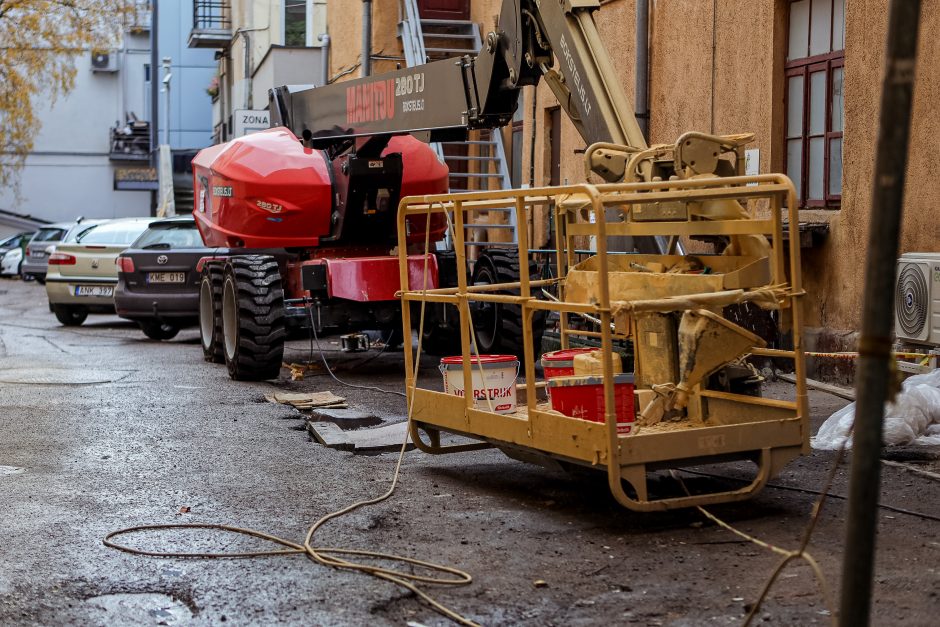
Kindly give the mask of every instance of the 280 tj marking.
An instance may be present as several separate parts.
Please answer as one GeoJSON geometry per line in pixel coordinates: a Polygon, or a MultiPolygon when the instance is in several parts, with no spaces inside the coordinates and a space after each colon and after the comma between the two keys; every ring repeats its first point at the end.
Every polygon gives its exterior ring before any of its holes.
{"type": "Polygon", "coordinates": [[[423,93],[425,86],[425,81],[424,72],[395,78],[395,96],[397,97],[410,95],[416,93],[423,93]]]}

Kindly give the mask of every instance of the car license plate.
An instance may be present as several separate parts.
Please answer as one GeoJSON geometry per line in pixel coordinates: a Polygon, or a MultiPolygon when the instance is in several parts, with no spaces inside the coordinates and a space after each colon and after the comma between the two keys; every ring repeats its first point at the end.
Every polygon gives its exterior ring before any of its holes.
{"type": "Polygon", "coordinates": [[[185,272],[152,272],[148,274],[148,283],[181,283],[185,282],[185,272]]]}
{"type": "Polygon", "coordinates": [[[75,287],[75,296],[88,296],[111,297],[113,294],[113,286],[92,286],[80,285],[75,287]]]}

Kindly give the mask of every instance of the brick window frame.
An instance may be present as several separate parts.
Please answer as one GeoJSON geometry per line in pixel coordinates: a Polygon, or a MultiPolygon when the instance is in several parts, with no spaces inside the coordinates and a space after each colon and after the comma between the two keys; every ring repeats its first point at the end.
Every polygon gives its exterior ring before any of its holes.
{"type": "MultiPolygon", "coordinates": [[[[834,0],[803,0],[809,3],[807,38],[807,56],[789,59],[785,62],[784,143],[788,173],[797,187],[799,204],[803,208],[823,208],[838,209],[841,204],[841,191],[844,115],[844,106],[835,117],[838,125],[834,125],[833,107],[834,101],[834,75],[838,74],[844,82],[844,64],[845,60],[844,39],[842,49],[819,54],[809,54],[809,47],[813,34],[813,2],[820,2],[836,6],[834,0]],[[821,129],[811,129],[811,76],[823,73],[825,96],[824,121],[821,129]],[[822,186],[821,197],[810,198],[810,167],[819,167],[811,162],[811,140],[823,141],[822,186]],[[799,129],[791,129],[790,108],[793,97],[802,98],[799,129]],[[799,141],[800,149],[800,169],[799,176],[790,171],[790,145],[799,141]],[[830,180],[834,176],[832,159],[838,159],[838,181],[830,180]],[[794,82],[801,87],[798,94],[790,94],[794,78],[802,79],[794,82]],[[837,189],[831,189],[832,184],[837,184],[837,189]],[[836,145],[839,153],[834,154],[836,145]]],[[[831,48],[836,11],[830,8],[828,28],[831,48]]],[[[791,37],[791,22],[792,11],[788,11],[787,33],[791,37]]],[[[792,9],[793,5],[801,0],[789,0],[788,9],[792,9]]],[[[844,102],[844,87],[838,102],[844,102]]],[[[844,29],[844,7],[842,17],[844,29]]]]}

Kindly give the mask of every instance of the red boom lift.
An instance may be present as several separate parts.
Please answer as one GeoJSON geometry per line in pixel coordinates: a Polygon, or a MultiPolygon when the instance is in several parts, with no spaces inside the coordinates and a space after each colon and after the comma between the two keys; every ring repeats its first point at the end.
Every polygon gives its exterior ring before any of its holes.
{"type": "MultiPolygon", "coordinates": [[[[272,129],[202,150],[193,161],[197,224],[207,245],[221,247],[218,255],[201,260],[200,328],[206,360],[225,363],[235,379],[276,378],[281,366],[284,340],[291,323],[315,324],[317,329],[400,329],[399,282],[395,216],[401,197],[447,192],[448,171],[426,142],[464,140],[473,129],[496,129],[510,122],[522,87],[544,79],[588,145],[590,168],[607,181],[668,179],[683,170],[674,166],[671,150],[645,160],[633,171],[626,171],[631,155],[648,148],[598,34],[592,13],[599,8],[598,0],[504,0],[498,28],[487,35],[480,55],[438,61],[394,72],[319,87],[283,86],[270,91],[272,129]],[[559,59],[560,72],[552,68],[554,56],[559,59]]],[[[495,306],[474,317],[489,330],[478,337],[480,352],[522,352],[521,330],[513,306],[495,306]]],[[[510,283],[518,280],[518,255],[495,248],[483,251],[474,266],[472,283],[510,283]]],[[[458,349],[458,336],[441,308],[429,312],[424,347],[434,354],[458,349]]],[[[423,280],[425,223],[410,223],[408,240],[417,254],[408,257],[409,274],[416,286],[423,280]]],[[[434,252],[429,262],[432,287],[457,285],[453,253],[434,252]]],[[[702,135],[693,139],[699,152],[725,156],[736,149],[719,138],[702,135]]],[[[664,252],[665,239],[648,237],[632,242],[640,252],[664,252]]],[[[441,241],[447,228],[436,213],[429,240],[441,241]]],[[[714,159],[716,169],[729,164],[727,159],[714,159]]]]}

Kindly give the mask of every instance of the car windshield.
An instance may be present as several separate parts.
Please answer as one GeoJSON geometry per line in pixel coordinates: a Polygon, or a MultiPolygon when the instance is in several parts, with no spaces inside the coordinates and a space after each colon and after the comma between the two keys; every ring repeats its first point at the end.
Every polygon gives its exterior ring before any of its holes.
{"type": "Polygon", "coordinates": [[[41,228],[36,234],[31,241],[37,242],[60,241],[66,233],[65,229],[55,228],[41,228]]]}
{"type": "Polygon", "coordinates": [[[131,248],[165,248],[169,249],[186,248],[197,248],[203,246],[203,242],[194,222],[183,222],[168,224],[154,224],[135,241],[131,248]]]}
{"type": "Polygon", "coordinates": [[[136,239],[147,226],[147,222],[142,221],[138,222],[110,222],[93,226],[76,237],[75,242],[86,245],[128,245],[136,239]]]}
{"type": "Polygon", "coordinates": [[[15,235],[5,239],[0,240],[0,248],[8,248],[13,247],[18,245],[18,241],[19,235],[15,235]]]}

